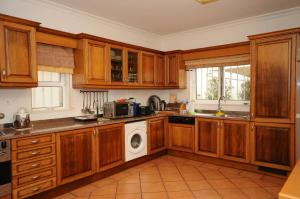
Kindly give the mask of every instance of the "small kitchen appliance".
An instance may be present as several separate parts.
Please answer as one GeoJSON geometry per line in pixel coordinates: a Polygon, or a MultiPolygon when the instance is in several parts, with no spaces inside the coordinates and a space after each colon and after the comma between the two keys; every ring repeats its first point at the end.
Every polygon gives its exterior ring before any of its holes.
{"type": "Polygon", "coordinates": [[[105,102],[103,108],[103,117],[111,119],[116,119],[120,118],[133,117],[134,115],[134,106],[132,102],[124,101],[121,102],[115,101],[111,102],[105,102]]]}
{"type": "Polygon", "coordinates": [[[30,115],[26,109],[24,108],[20,108],[16,114],[15,113],[14,118],[13,127],[16,129],[23,129],[30,128],[30,115]]]}

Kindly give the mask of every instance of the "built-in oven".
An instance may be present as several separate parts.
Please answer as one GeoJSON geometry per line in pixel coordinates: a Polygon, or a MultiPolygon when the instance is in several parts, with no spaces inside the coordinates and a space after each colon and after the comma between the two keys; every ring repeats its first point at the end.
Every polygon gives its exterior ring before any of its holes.
{"type": "Polygon", "coordinates": [[[0,142],[0,197],[8,195],[12,194],[11,193],[11,159],[10,144],[10,140],[3,140],[1,141],[0,142]]]}

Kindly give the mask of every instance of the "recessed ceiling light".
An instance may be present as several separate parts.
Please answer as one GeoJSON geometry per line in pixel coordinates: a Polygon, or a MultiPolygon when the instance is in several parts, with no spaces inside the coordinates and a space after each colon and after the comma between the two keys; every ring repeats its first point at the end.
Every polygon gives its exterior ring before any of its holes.
{"type": "Polygon", "coordinates": [[[211,3],[219,0],[195,0],[198,2],[204,5],[205,4],[211,3]]]}

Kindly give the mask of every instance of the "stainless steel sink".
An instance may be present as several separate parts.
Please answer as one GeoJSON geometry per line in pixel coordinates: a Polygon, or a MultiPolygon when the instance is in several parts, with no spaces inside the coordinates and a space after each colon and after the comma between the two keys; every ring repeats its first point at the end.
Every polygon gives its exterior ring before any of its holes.
{"type": "Polygon", "coordinates": [[[216,113],[218,111],[208,110],[204,110],[198,111],[196,109],[196,114],[194,115],[199,116],[213,118],[225,118],[238,119],[242,119],[249,120],[250,118],[250,117],[248,112],[244,112],[230,111],[225,112],[225,114],[221,116],[217,116],[216,113]]]}

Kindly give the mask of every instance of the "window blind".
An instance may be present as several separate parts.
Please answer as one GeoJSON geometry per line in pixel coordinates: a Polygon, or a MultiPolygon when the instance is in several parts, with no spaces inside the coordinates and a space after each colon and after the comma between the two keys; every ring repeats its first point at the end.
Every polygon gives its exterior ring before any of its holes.
{"type": "Polygon", "coordinates": [[[75,66],[74,57],[74,52],[72,48],[63,47],[59,46],[44,44],[40,44],[40,42],[37,46],[37,56],[38,70],[43,71],[51,72],[64,73],[73,73],[73,70],[75,66]]]}
{"type": "Polygon", "coordinates": [[[250,55],[248,54],[242,54],[244,55],[239,55],[220,57],[210,58],[206,58],[195,60],[191,60],[185,61],[185,64],[188,69],[192,69],[206,67],[219,67],[237,65],[242,65],[249,64],[250,62],[250,55]]]}

